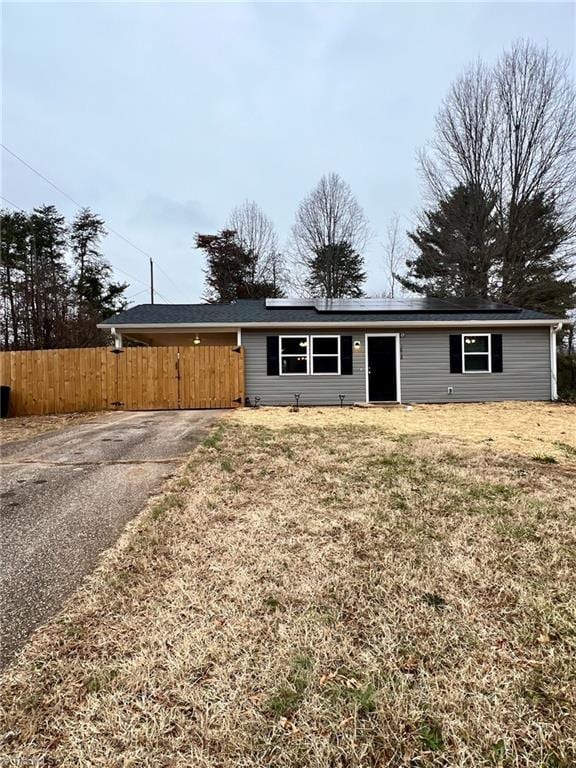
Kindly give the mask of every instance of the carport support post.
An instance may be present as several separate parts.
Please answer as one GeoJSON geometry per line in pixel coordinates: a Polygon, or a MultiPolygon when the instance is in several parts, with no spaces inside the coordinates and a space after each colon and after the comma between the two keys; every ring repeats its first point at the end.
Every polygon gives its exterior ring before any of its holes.
{"type": "Polygon", "coordinates": [[[121,350],[123,347],[123,341],[121,332],[117,332],[115,328],[111,328],[111,333],[113,337],[114,341],[114,348],[117,350],[121,350]]]}

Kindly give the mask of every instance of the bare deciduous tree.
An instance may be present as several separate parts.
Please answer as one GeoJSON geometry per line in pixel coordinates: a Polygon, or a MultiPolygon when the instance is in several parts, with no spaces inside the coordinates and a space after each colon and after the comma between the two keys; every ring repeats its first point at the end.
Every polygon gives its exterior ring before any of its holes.
{"type": "Polygon", "coordinates": [[[234,230],[237,243],[250,258],[250,274],[249,279],[252,284],[271,284],[279,295],[286,278],[284,260],[279,250],[277,237],[273,223],[256,202],[252,201],[246,201],[241,205],[235,208],[230,215],[225,229],[234,230]]]}
{"type": "Polygon", "coordinates": [[[454,186],[491,189],[494,183],[494,166],[493,153],[496,137],[498,120],[494,96],[493,73],[480,61],[456,80],[444,101],[435,119],[435,137],[428,149],[420,153],[421,170],[433,203],[445,198],[454,186]]]}
{"type": "Polygon", "coordinates": [[[550,279],[558,288],[559,308],[570,301],[569,266],[573,257],[571,246],[576,238],[576,93],[567,71],[568,63],[554,52],[520,40],[491,67],[479,62],[454,83],[436,118],[435,140],[419,157],[431,207],[441,208],[457,188],[480,190],[486,199],[494,202],[494,219],[498,228],[498,247],[494,251],[494,297],[512,303],[529,299],[536,307],[541,301],[537,289],[547,268],[550,279]],[[542,226],[543,212],[547,212],[548,227],[542,226]]]}
{"type": "MultiPolygon", "coordinates": [[[[294,271],[303,270],[309,274],[318,267],[318,259],[325,259],[325,255],[332,252],[341,254],[342,248],[360,257],[368,239],[368,223],[365,215],[347,183],[337,173],[330,173],[321,178],[317,186],[299,205],[292,231],[292,239],[295,256],[294,271]]],[[[361,266],[357,274],[361,275],[361,266]]]]}
{"type": "Polygon", "coordinates": [[[400,217],[398,213],[394,213],[388,224],[386,236],[386,240],[382,244],[384,251],[384,270],[386,282],[386,288],[383,295],[387,298],[394,298],[402,287],[398,280],[398,276],[401,271],[407,257],[407,250],[400,227],[400,217]]]}
{"type": "Polygon", "coordinates": [[[321,178],[317,186],[299,205],[292,231],[294,244],[299,257],[305,260],[315,255],[317,251],[323,248],[346,243],[355,251],[362,252],[368,239],[368,225],[364,212],[356,200],[348,184],[337,173],[330,173],[321,178]]]}
{"type": "Polygon", "coordinates": [[[434,139],[427,151],[421,153],[421,170],[435,200],[446,197],[446,191],[458,185],[482,188],[486,194],[497,193],[503,211],[511,204],[532,199],[535,195],[552,196],[557,206],[563,203],[572,204],[576,182],[576,99],[573,85],[567,74],[567,62],[546,48],[542,49],[529,42],[522,41],[517,43],[499,59],[492,69],[479,61],[454,83],[436,118],[434,139]]]}
{"type": "Polygon", "coordinates": [[[576,218],[573,211],[576,198],[576,99],[574,87],[567,77],[567,63],[547,49],[541,49],[530,43],[522,43],[514,46],[509,53],[505,53],[495,69],[494,78],[495,95],[499,114],[495,162],[495,175],[499,217],[505,236],[503,251],[502,297],[509,301],[525,284],[526,254],[517,246],[522,233],[531,227],[530,214],[533,201],[539,197],[553,203],[564,232],[564,243],[558,242],[559,249],[576,236],[576,218]]]}

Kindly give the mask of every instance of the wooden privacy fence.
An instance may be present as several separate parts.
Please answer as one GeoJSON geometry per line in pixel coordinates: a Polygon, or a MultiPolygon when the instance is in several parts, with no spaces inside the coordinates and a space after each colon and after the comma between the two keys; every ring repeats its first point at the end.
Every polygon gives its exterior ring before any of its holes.
{"type": "Polygon", "coordinates": [[[11,401],[10,414],[16,416],[110,409],[138,410],[212,408],[236,407],[244,403],[244,352],[242,347],[202,346],[172,347],[134,347],[116,351],[106,348],[94,348],[0,352],[0,384],[11,386],[11,401]]]}

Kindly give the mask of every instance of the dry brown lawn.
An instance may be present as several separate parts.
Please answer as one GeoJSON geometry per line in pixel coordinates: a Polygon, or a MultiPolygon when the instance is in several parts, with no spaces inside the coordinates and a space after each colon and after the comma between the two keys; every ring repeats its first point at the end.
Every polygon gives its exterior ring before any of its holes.
{"type": "Polygon", "coordinates": [[[91,413],[73,413],[67,414],[36,416],[16,417],[4,419],[0,419],[0,443],[5,444],[11,442],[22,440],[78,423],[90,420],[96,418],[97,414],[91,413]]]}
{"type": "MultiPolygon", "coordinates": [[[[367,408],[301,408],[298,414],[298,423],[320,427],[328,421],[333,426],[350,423],[376,427],[395,434],[419,434],[424,433],[482,443],[488,447],[530,455],[542,454],[555,457],[559,461],[576,460],[576,404],[533,402],[503,402],[498,403],[423,405],[405,407],[367,408]]],[[[291,408],[264,408],[242,411],[243,421],[248,424],[262,424],[262,414],[266,412],[265,423],[272,428],[283,428],[294,423],[295,419],[291,408]]]]}
{"type": "MultiPolygon", "coordinates": [[[[404,766],[482,766],[566,768],[576,763],[576,463],[564,454],[556,463],[550,453],[553,441],[572,445],[573,434],[559,441],[538,406],[546,443],[534,457],[473,441],[455,420],[453,431],[391,428],[388,411],[241,412],[224,421],[195,453],[179,478],[130,527],[93,576],[56,620],[38,634],[3,678],[3,766],[41,758],[45,766],[175,768],[211,766],[317,766],[321,768],[404,766]]],[[[565,429],[575,411],[565,410],[565,429]]]]}

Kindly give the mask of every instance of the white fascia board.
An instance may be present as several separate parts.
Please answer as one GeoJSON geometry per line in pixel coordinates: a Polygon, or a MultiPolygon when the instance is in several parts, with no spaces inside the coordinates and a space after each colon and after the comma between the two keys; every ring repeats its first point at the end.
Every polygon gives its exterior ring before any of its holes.
{"type": "MultiPolygon", "coordinates": [[[[125,333],[132,331],[146,331],[150,332],[169,330],[175,332],[188,329],[201,330],[227,330],[233,333],[239,328],[246,330],[257,329],[322,328],[332,329],[345,328],[400,328],[405,329],[421,327],[476,327],[480,326],[495,327],[553,326],[565,321],[557,319],[536,319],[532,320],[453,320],[431,321],[383,321],[301,322],[263,322],[239,323],[232,326],[228,323],[187,323],[129,324],[116,324],[116,329],[125,333]]],[[[96,326],[101,329],[109,330],[112,326],[102,323],[96,326]]]]}
{"type": "Polygon", "coordinates": [[[152,333],[156,331],[184,332],[191,329],[198,330],[225,332],[236,334],[239,328],[246,327],[238,324],[220,323],[179,323],[135,324],[120,324],[116,323],[114,327],[105,323],[99,323],[96,327],[100,329],[109,330],[113,327],[125,333],[131,331],[148,332],[152,333]]]}

